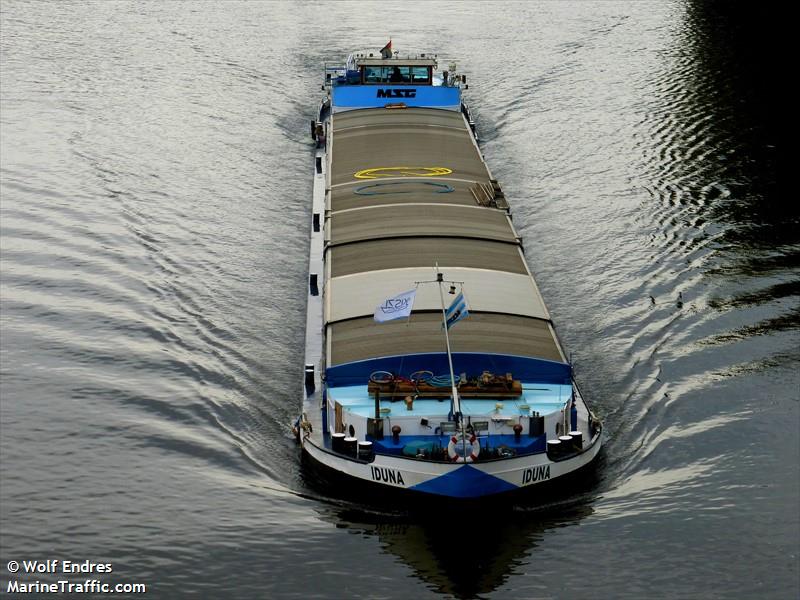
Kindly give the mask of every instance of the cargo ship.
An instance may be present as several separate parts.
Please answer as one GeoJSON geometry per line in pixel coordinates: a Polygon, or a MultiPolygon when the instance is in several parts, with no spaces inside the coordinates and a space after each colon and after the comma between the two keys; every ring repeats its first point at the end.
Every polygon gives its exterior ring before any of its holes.
{"type": "Polygon", "coordinates": [[[355,485],[450,498],[486,498],[529,489],[587,471],[601,451],[602,425],[583,398],[525,256],[523,242],[513,226],[511,207],[479,150],[474,120],[463,96],[468,82],[453,63],[440,70],[438,56],[427,54],[400,56],[388,43],[381,51],[352,53],[343,64],[324,64],[323,99],[310,129],[315,148],[302,409],[292,429],[310,463],[355,485]]]}

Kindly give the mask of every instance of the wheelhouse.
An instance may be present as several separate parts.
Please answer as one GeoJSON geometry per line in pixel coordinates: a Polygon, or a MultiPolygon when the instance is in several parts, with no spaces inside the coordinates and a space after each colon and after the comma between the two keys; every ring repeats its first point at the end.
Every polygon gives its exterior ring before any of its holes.
{"type": "Polygon", "coordinates": [[[432,85],[434,68],[437,62],[433,59],[386,59],[367,58],[363,59],[356,59],[356,64],[359,75],[359,82],[363,85],[401,85],[405,84],[419,86],[432,85]]]}
{"type": "Polygon", "coordinates": [[[437,57],[432,55],[420,55],[384,57],[363,53],[349,55],[345,64],[325,64],[325,89],[330,92],[330,108],[333,113],[369,108],[383,108],[424,107],[455,111],[465,110],[461,97],[461,91],[466,88],[464,76],[455,75],[456,65],[452,64],[444,71],[439,72],[437,57]]]}

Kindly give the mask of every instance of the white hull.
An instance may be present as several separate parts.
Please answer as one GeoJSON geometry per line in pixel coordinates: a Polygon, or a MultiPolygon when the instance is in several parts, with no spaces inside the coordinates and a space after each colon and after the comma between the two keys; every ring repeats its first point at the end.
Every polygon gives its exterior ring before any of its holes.
{"type": "Polygon", "coordinates": [[[600,440],[602,433],[598,432],[590,445],[582,452],[573,456],[555,461],[549,459],[546,453],[464,464],[440,463],[386,455],[376,455],[371,462],[353,460],[322,448],[309,437],[302,439],[303,449],[314,461],[343,475],[388,489],[402,489],[443,496],[463,498],[475,498],[527,488],[556,480],[587,466],[597,457],[601,447],[600,440]]]}

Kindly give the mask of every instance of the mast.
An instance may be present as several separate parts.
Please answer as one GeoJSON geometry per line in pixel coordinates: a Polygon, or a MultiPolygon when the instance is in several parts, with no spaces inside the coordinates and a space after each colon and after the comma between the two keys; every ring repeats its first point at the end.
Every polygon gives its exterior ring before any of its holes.
{"type": "Polygon", "coordinates": [[[445,336],[447,353],[451,380],[452,397],[451,404],[451,412],[457,423],[461,420],[460,402],[455,381],[453,365],[447,324],[443,290],[442,288],[443,280],[443,274],[439,272],[438,261],[435,265],[436,273],[436,282],[438,283],[441,305],[443,324],[445,336]]]}

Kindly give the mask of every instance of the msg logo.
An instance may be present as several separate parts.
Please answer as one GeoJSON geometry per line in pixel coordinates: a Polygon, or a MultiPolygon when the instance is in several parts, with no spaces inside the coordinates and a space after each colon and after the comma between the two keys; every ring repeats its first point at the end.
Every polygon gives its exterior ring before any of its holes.
{"type": "Polygon", "coordinates": [[[416,95],[416,89],[377,89],[377,98],[414,98],[416,95]]]}

